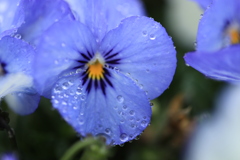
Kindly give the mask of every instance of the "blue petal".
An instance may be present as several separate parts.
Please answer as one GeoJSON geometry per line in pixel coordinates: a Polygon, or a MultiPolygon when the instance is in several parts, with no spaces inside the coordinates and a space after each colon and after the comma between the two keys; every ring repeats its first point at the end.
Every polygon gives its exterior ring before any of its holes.
{"type": "Polygon", "coordinates": [[[22,0],[20,6],[24,8],[25,23],[20,27],[17,34],[20,34],[23,39],[34,44],[36,44],[37,38],[48,28],[54,23],[60,20],[65,17],[72,19],[73,17],[72,13],[68,5],[65,1],[61,0],[22,0]]]}
{"type": "Polygon", "coordinates": [[[120,59],[119,63],[114,66],[123,73],[131,76],[138,84],[141,87],[148,93],[148,97],[151,99],[155,98],[161,94],[168,87],[172,80],[176,67],[176,52],[171,39],[168,35],[165,30],[161,25],[150,18],[144,17],[130,17],[123,20],[119,26],[115,29],[109,32],[104,38],[101,46],[100,51],[103,55],[110,50],[112,54],[117,53],[119,54],[114,58],[120,59]]]}
{"type": "Polygon", "coordinates": [[[8,94],[18,92],[30,92],[33,85],[33,81],[32,77],[26,75],[22,73],[9,73],[5,75],[0,77],[0,98],[1,98],[8,94]]]}
{"type": "Polygon", "coordinates": [[[21,7],[18,7],[19,5],[20,0],[1,0],[0,3],[0,38],[6,35],[10,35],[16,32],[17,27],[18,27],[23,23],[24,19],[23,11],[21,7]]]}
{"type": "Polygon", "coordinates": [[[75,12],[78,17],[79,21],[83,23],[88,26],[97,38],[100,42],[101,41],[105,34],[110,30],[114,28],[119,24],[121,20],[127,17],[135,15],[145,15],[144,9],[142,3],[138,0],[103,0],[105,1],[99,0],[81,0],[83,1],[75,0],[66,0],[69,4],[70,6],[75,12]]]}
{"type": "Polygon", "coordinates": [[[78,65],[77,60],[81,60],[81,53],[86,53],[88,52],[95,53],[97,45],[96,41],[90,30],[86,26],[79,22],[64,19],[64,20],[60,21],[56,23],[46,31],[37,47],[38,51],[34,68],[36,73],[34,75],[38,85],[38,89],[40,93],[46,97],[50,98],[52,88],[59,75],[70,68],[73,68],[78,65]]]}
{"type": "Polygon", "coordinates": [[[240,1],[236,0],[214,0],[212,4],[209,9],[206,10],[199,24],[197,39],[197,50],[202,51],[215,51],[224,47],[227,45],[225,41],[226,41],[225,37],[227,24],[236,21],[240,24],[239,7],[240,9],[240,1]]]}
{"type": "Polygon", "coordinates": [[[240,62],[240,45],[234,45],[226,48],[216,52],[211,53],[205,52],[194,52],[186,54],[184,58],[187,64],[194,68],[208,77],[219,80],[222,80],[230,82],[240,82],[240,70],[239,66],[240,62]]]}
{"type": "Polygon", "coordinates": [[[32,73],[32,69],[31,67],[35,54],[35,52],[32,46],[31,46],[27,43],[21,40],[7,36],[4,36],[0,41],[0,63],[2,62],[6,64],[6,66],[5,68],[8,73],[14,73],[21,72],[25,74],[29,75],[32,73]]]}
{"type": "Polygon", "coordinates": [[[72,125],[75,130],[85,137],[90,134],[94,136],[102,136],[106,138],[106,143],[113,145],[120,144],[133,139],[141,133],[146,128],[150,121],[151,111],[150,104],[146,96],[144,91],[139,88],[132,80],[125,76],[112,70],[108,70],[111,72],[111,81],[114,87],[106,86],[106,94],[104,95],[101,89],[94,89],[87,93],[86,90],[86,86],[82,86],[82,82],[80,78],[80,74],[78,74],[63,78],[58,81],[53,91],[52,102],[54,107],[58,109],[60,113],[67,122],[72,125]]]}
{"type": "Polygon", "coordinates": [[[16,93],[8,94],[8,95],[4,97],[9,107],[15,112],[21,115],[25,115],[30,114],[34,112],[38,106],[40,99],[40,98],[39,94],[35,93],[29,93],[20,92],[16,93]]]}
{"type": "Polygon", "coordinates": [[[206,10],[211,4],[213,0],[191,0],[197,2],[200,7],[204,10],[206,10]]]}

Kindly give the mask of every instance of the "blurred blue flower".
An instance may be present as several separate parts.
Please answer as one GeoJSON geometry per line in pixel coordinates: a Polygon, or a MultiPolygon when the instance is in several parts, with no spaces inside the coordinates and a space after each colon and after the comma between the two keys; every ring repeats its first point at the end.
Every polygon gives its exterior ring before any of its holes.
{"type": "MultiPolygon", "coordinates": [[[[38,51],[37,60],[35,64],[36,71],[35,76],[42,94],[47,97],[50,97],[52,91],[52,101],[54,108],[57,108],[60,113],[67,122],[72,125],[75,130],[85,137],[90,134],[94,136],[104,136],[108,144],[117,145],[133,139],[141,133],[147,126],[150,122],[151,114],[151,107],[149,100],[156,98],[167,88],[172,80],[176,66],[176,53],[171,39],[161,25],[150,18],[142,16],[123,17],[115,20],[120,24],[103,30],[96,30],[96,28],[103,28],[109,24],[113,24],[111,17],[109,22],[109,14],[118,14],[118,13],[103,6],[101,9],[101,14],[94,13],[90,17],[91,22],[87,23],[65,19],[54,24],[45,34],[37,47],[38,51]]],[[[104,1],[99,1],[91,0],[88,9],[91,10],[91,7],[99,7],[92,2],[100,3],[104,1]]],[[[88,13],[84,19],[88,19],[88,13]]]]}
{"type": "Polygon", "coordinates": [[[240,62],[240,17],[239,15],[240,1],[236,0],[214,0],[210,8],[206,10],[199,24],[197,39],[197,45],[196,52],[186,54],[184,58],[187,64],[196,69],[202,73],[207,76],[218,80],[222,80],[230,82],[239,82],[240,78],[240,71],[238,66],[240,62]]]}
{"type": "Polygon", "coordinates": [[[59,19],[67,17],[70,19],[74,19],[70,9],[67,3],[61,0],[10,0],[2,0],[0,3],[0,32],[1,30],[0,39],[0,82],[1,86],[0,91],[0,97],[4,97],[10,107],[16,112],[23,115],[31,113],[37,108],[40,97],[36,90],[33,78],[32,77],[32,63],[35,56],[35,50],[28,43],[32,45],[37,45],[38,39],[44,31],[59,19]],[[3,37],[8,35],[13,37],[3,37]]]}
{"type": "Polygon", "coordinates": [[[0,158],[0,160],[18,160],[18,159],[14,153],[7,153],[3,154],[0,158]]]}
{"type": "Polygon", "coordinates": [[[239,127],[240,119],[239,113],[240,111],[240,101],[239,97],[240,93],[240,88],[239,84],[237,85],[233,85],[226,89],[224,91],[220,97],[219,97],[216,109],[212,116],[198,124],[196,130],[192,136],[189,140],[188,146],[186,150],[185,160],[224,160],[228,159],[235,160],[240,160],[240,154],[239,150],[240,146],[240,125],[239,127]]]}

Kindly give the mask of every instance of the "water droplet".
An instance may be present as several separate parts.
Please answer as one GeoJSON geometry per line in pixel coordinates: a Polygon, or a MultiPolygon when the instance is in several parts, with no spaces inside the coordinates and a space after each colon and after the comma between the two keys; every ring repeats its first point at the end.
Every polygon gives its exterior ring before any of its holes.
{"type": "Polygon", "coordinates": [[[85,97],[84,95],[79,98],[83,101],[86,99],[86,95],[85,97]]]}
{"type": "Polygon", "coordinates": [[[127,106],[125,105],[123,105],[123,109],[127,109],[127,106]]]}
{"type": "Polygon", "coordinates": [[[147,121],[143,120],[141,122],[141,126],[144,127],[148,126],[147,125],[147,121]]]}
{"type": "Polygon", "coordinates": [[[155,105],[151,102],[150,101],[150,106],[154,106],[155,105]]]}
{"type": "Polygon", "coordinates": [[[78,95],[82,94],[82,89],[77,89],[76,94],[78,95]]]}
{"type": "Polygon", "coordinates": [[[127,134],[123,133],[120,135],[120,140],[124,142],[125,142],[129,139],[128,138],[127,134]]]}
{"type": "Polygon", "coordinates": [[[133,135],[130,134],[129,137],[131,139],[133,139],[133,135]]]}
{"type": "Polygon", "coordinates": [[[143,84],[141,84],[139,85],[140,89],[143,89],[143,84]]]}
{"type": "Polygon", "coordinates": [[[145,31],[142,31],[142,35],[145,36],[147,36],[147,31],[143,30],[145,31]]]}
{"type": "Polygon", "coordinates": [[[106,128],[105,131],[106,134],[111,134],[111,129],[110,128],[106,128]]]}
{"type": "Polygon", "coordinates": [[[58,86],[57,85],[54,89],[54,92],[58,92],[62,91],[62,87],[58,86]]]}
{"type": "Polygon", "coordinates": [[[140,139],[140,135],[136,136],[135,140],[139,140],[140,139]]]}
{"type": "Polygon", "coordinates": [[[134,110],[130,110],[129,113],[132,117],[133,116],[135,115],[135,111],[134,110]]]}
{"type": "Polygon", "coordinates": [[[75,82],[71,79],[68,81],[69,85],[73,85],[73,82],[75,82]]]}
{"type": "Polygon", "coordinates": [[[59,101],[55,99],[54,98],[53,103],[58,104],[59,102],[59,101]]]}
{"type": "Polygon", "coordinates": [[[16,34],[14,37],[18,39],[21,39],[21,35],[20,34],[16,34]]]}
{"type": "Polygon", "coordinates": [[[79,108],[77,106],[73,106],[73,109],[76,110],[79,108]]]}
{"type": "Polygon", "coordinates": [[[150,40],[155,40],[156,38],[156,36],[154,34],[150,34],[149,36],[150,40]]]}
{"type": "Polygon", "coordinates": [[[62,95],[67,98],[70,97],[66,94],[62,95]]]}
{"type": "Polygon", "coordinates": [[[59,61],[57,60],[54,61],[55,64],[59,64],[59,61]]]}
{"type": "Polygon", "coordinates": [[[131,128],[134,129],[136,128],[136,125],[135,124],[131,124],[131,128]]]}
{"type": "Polygon", "coordinates": [[[148,69],[146,69],[146,71],[148,74],[150,70],[148,69]]]}
{"type": "Polygon", "coordinates": [[[67,103],[68,102],[64,101],[63,100],[62,105],[67,105],[67,103]]]}
{"type": "Polygon", "coordinates": [[[76,70],[76,73],[81,73],[82,69],[80,68],[76,70]]]}
{"type": "Polygon", "coordinates": [[[114,67],[115,72],[119,73],[120,70],[116,67],[114,67]]]}
{"type": "Polygon", "coordinates": [[[62,86],[63,89],[68,89],[69,85],[69,83],[68,82],[64,82],[62,86]]]}
{"type": "Polygon", "coordinates": [[[83,125],[84,124],[84,120],[83,119],[79,119],[79,121],[78,121],[80,125],[83,125]]]}
{"type": "Polygon", "coordinates": [[[135,119],[132,117],[131,116],[130,121],[133,121],[135,119]]]}
{"type": "Polygon", "coordinates": [[[74,99],[78,99],[78,96],[76,95],[74,95],[74,99]]]}
{"type": "Polygon", "coordinates": [[[124,98],[120,95],[119,96],[118,94],[117,99],[119,103],[123,103],[124,102],[124,98]]]}

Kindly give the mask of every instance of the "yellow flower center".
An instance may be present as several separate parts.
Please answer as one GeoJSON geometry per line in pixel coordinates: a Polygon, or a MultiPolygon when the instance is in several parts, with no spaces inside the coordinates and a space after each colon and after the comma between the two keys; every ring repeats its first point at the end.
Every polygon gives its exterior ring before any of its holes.
{"type": "Polygon", "coordinates": [[[231,39],[231,44],[235,44],[240,43],[240,34],[238,29],[236,28],[231,28],[229,31],[230,41],[231,39]]]}
{"type": "Polygon", "coordinates": [[[94,80],[97,80],[95,79],[99,80],[104,78],[103,73],[104,75],[103,64],[100,63],[98,59],[96,59],[95,62],[86,64],[88,65],[88,69],[87,74],[88,72],[88,77],[94,80]]]}

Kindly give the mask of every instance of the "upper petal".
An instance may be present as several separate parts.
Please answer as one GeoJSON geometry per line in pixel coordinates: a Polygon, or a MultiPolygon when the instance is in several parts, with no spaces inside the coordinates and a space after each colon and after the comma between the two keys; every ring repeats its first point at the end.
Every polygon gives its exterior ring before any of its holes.
{"type": "Polygon", "coordinates": [[[0,0],[0,38],[6,35],[10,35],[16,32],[16,30],[24,21],[24,19],[23,8],[19,6],[20,0],[0,0]]]}
{"type": "Polygon", "coordinates": [[[81,53],[85,53],[89,52],[94,53],[96,50],[96,41],[90,30],[86,26],[79,22],[66,19],[58,22],[48,29],[41,38],[39,45],[37,45],[37,54],[34,65],[35,72],[34,76],[38,85],[38,89],[40,93],[47,97],[50,97],[52,86],[58,78],[60,74],[67,70],[71,69],[78,65],[77,60],[82,60],[82,56],[81,53]]]}
{"type": "Polygon", "coordinates": [[[100,88],[93,89],[89,92],[87,92],[86,85],[82,86],[81,74],[72,75],[68,77],[64,77],[58,81],[53,91],[53,96],[52,98],[53,106],[58,109],[60,113],[66,121],[72,125],[74,129],[84,137],[90,134],[94,136],[102,136],[106,138],[106,143],[113,145],[120,144],[133,139],[141,133],[146,128],[150,121],[151,113],[151,109],[150,104],[146,96],[144,91],[139,88],[132,80],[120,73],[118,73],[112,70],[108,70],[111,74],[111,78],[109,79],[112,83],[114,87],[106,86],[105,85],[106,93],[105,95],[100,88]]]}
{"type": "Polygon", "coordinates": [[[121,20],[127,17],[135,15],[143,15],[145,14],[144,9],[141,2],[138,0],[84,0],[66,0],[69,4],[70,6],[75,12],[78,17],[79,21],[83,23],[88,26],[97,38],[100,41],[108,31],[114,28],[119,24],[121,20]]]}
{"type": "Polygon", "coordinates": [[[233,46],[225,48],[221,50],[212,53],[204,52],[196,51],[198,52],[187,53],[184,58],[187,64],[194,68],[208,77],[219,80],[222,80],[230,82],[239,82],[240,80],[240,70],[239,66],[240,62],[240,45],[233,45],[233,46]]]}
{"type": "Polygon", "coordinates": [[[239,13],[240,5],[240,1],[236,0],[214,0],[209,8],[205,11],[203,16],[199,24],[197,38],[197,50],[202,51],[215,51],[224,47],[228,45],[226,41],[226,30],[229,24],[237,22],[240,26],[240,17],[238,13],[239,13]]]}
{"type": "Polygon", "coordinates": [[[0,41],[0,63],[2,62],[6,64],[6,66],[5,68],[8,73],[14,73],[21,72],[28,75],[32,74],[32,68],[31,66],[33,62],[33,60],[35,56],[35,51],[32,46],[31,46],[27,43],[19,39],[14,38],[9,36],[4,36],[0,41]]]}
{"type": "Polygon", "coordinates": [[[23,39],[33,44],[37,43],[37,38],[48,28],[54,23],[66,17],[73,19],[73,16],[71,11],[68,5],[65,1],[61,0],[22,0],[20,4],[20,7],[24,8],[24,13],[21,13],[25,16],[24,19],[24,23],[18,30],[17,34],[20,34],[23,39]]]}
{"type": "Polygon", "coordinates": [[[130,17],[123,20],[119,26],[115,29],[111,30],[104,38],[101,45],[100,51],[106,59],[106,52],[110,55],[117,55],[108,61],[119,59],[119,64],[111,65],[125,74],[131,75],[131,76],[138,84],[141,87],[148,93],[148,97],[151,99],[155,98],[161,94],[168,87],[172,80],[176,67],[176,52],[172,40],[168,35],[165,30],[161,25],[150,18],[144,17],[130,17]]]}

